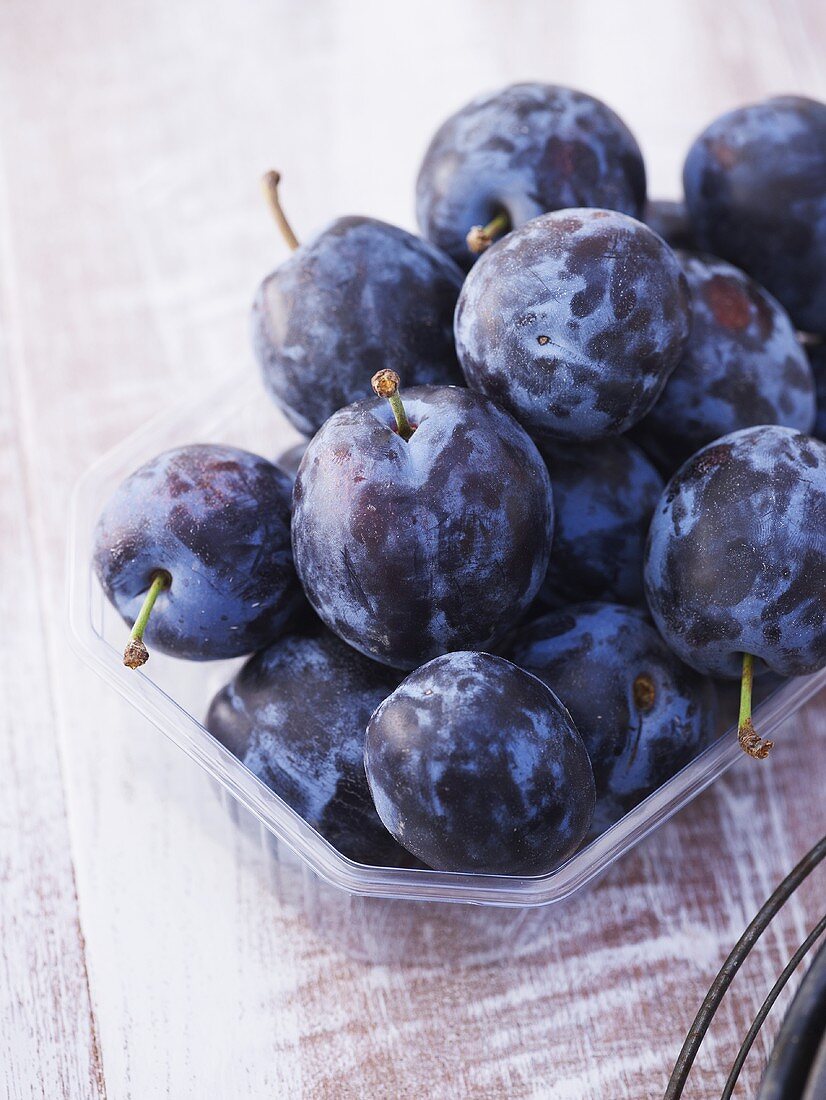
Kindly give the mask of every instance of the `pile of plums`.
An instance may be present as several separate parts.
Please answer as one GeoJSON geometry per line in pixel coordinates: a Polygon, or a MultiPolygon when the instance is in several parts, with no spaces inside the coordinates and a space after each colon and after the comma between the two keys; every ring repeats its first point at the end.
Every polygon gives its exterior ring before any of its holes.
{"type": "Polygon", "coordinates": [[[124,662],[138,668],[154,649],[191,660],[252,656],[209,706],[206,728],[345,856],[362,863],[508,875],[546,874],[673,776],[718,736],[722,681],[740,680],[739,740],[758,759],[771,748],[751,723],[752,679],[770,670],[786,678],[812,673],[826,664],[826,107],[797,96],[776,98],[722,115],[697,138],[685,159],[685,203],[647,202],[643,155],[625,124],[599,100],[565,88],[521,83],[473,101],[442,124],[426,153],[415,188],[421,237],[368,217],[341,217],[310,242],[299,246],[280,205],[276,172],[264,179],[269,201],[293,253],[261,284],[252,306],[252,337],[266,389],[307,441],[275,461],[226,446],[196,444],[160,454],[130,476],[106,505],[97,527],[94,564],[105,593],[132,629],[124,662]]]}

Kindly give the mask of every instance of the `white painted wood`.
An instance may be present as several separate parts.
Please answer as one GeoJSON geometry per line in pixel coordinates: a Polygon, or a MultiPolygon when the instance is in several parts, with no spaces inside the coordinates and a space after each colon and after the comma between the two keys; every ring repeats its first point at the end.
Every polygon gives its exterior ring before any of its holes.
{"type": "MultiPolygon", "coordinates": [[[[616,867],[589,893],[553,910],[534,947],[518,959],[458,971],[447,954],[439,968],[364,968],[318,940],[301,918],[274,905],[261,859],[228,830],[222,810],[197,770],[65,652],[62,618],[65,515],[68,488],[87,464],[163,404],[233,370],[253,369],[246,341],[246,308],[256,281],[285,254],[259,200],[258,175],[273,163],[284,171],[284,198],[300,236],[342,211],[360,211],[412,226],[412,183],[428,135],[445,114],[478,91],[521,77],[559,80],[600,94],[628,120],[646,150],[653,193],[676,193],[683,150],[709,118],[740,101],[785,89],[824,95],[822,8],[813,3],[612,2],[346,2],[109,0],[9,0],[0,7],[0,137],[4,194],[0,361],[4,370],[1,499],[4,739],[0,742],[0,1081],[11,1097],[103,1095],[113,1098],[515,1096],[626,1100],[657,1096],[708,981],[750,914],[823,829],[824,705],[795,720],[767,766],[745,765],[616,867]]],[[[710,1095],[772,978],[822,906],[822,880],[802,892],[743,975],[737,1002],[725,1007],[699,1065],[695,1095],[710,1095]]],[[[753,1092],[768,1039],[759,1041],[743,1093],[753,1092]]]]}
{"type": "Polygon", "coordinates": [[[0,590],[0,890],[0,1095],[12,1100],[40,1097],[90,1100],[104,1096],[100,1052],[91,1005],[67,829],[65,804],[55,733],[55,709],[38,594],[38,575],[28,517],[31,496],[23,475],[9,364],[17,352],[15,264],[10,245],[3,160],[0,154],[0,459],[0,536],[2,571],[0,590]]]}

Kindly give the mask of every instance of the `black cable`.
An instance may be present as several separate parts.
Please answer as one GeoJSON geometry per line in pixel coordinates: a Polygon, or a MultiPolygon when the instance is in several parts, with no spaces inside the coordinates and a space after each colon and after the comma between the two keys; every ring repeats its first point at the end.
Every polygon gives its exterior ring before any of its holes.
{"type": "Polygon", "coordinates": [[[718,1007],[741,965],[764,930],[791,895],[826,856],[826,836],[824,836],[781,883],[756,915],[725,961],[702,1003],[681,1050],[664,1095],[664,1100],[678,1100],[682,1095],[690,1072],[700,1046],[718,1007]]]}
{"type": "Polygon", "coordinates": [[[730,1100],[738,1078],[752,1045],[776,1000],[799,964],[817,940],[826,930],[826,916],[825,914],[811,932],[794,953],[764,1001],[745,1037],[725,1084],[720,1100],[730,1100]]]}

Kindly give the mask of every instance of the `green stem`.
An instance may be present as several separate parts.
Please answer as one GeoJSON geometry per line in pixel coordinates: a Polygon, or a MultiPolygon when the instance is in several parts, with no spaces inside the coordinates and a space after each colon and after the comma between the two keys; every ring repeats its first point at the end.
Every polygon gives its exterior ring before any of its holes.
{"type": "Polygon", "coordinates": [[[132,629],[129,641],[124,652],[123,662],[126,666],[134,669],[142,666],[149,658],[149,653],[143,641],[143,637],[149,618],[159,594],[170,586],[171,581],[168,573],[164,571],[157,571],[153,576],[152,580],[132,629]]]}
{"type": "Polygon", "coordinates": [[[474,254],[480,254],[492,245],[496,239],[509,231],[511,227],[509,215],[502,211],[491,219],[489,223],[484,226],[480,225],[474,226],[470,229],[466,237],[466,243],[469,250],[474,254]]]}
{"type": "Polygon", "coordinates": [[[265,197],[275,220],[288,247],[293,251],[299,249],[299,242],[281,206],[278,188],[280,181],[280,173],[271,169],[263,176],[262,183],[265,197]]]}
{"type": "Polygon", "coordinates": [[[743,653],[740,705],[738,724],[738,736],[739,742],[744,752],[757,759],[765,759],[773,746],[773,742],[761,739],[754,728],[752,721],[753,658],[751,654],[743,653]]]}
{"type": "Polygon", "coordinates": [[[395,418],[399,435],[406,441],[410,439],[413,433],[400,396],[397,392],[388,399],[395,418]]]}
{"type": "Polygon", "coordinates": [[[399,436],[408,442],[415,430],[409,421],[404,406],[398,391],[401,380],[395,371],[388,369],[383,369],[376,373],[371,380],[372,387],[377,396],[387,399],[393,412],[395,419],[399,436]]]}
{"type": "Polygon", "coordinates": [[[753,659],[752,654],[743,654],[741,684],[740,707],[738,725],[738,729],[742,729],[747,722],[751,720],[752,706],[753,671],[753,659]]]}

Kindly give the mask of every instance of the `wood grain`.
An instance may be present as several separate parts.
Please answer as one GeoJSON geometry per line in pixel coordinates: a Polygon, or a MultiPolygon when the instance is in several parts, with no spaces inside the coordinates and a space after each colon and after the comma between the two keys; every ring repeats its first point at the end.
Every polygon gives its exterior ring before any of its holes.
{"type": "MultiPolygon", "coordinates": [[[[88,463],[163,406],[233,371],[251,370],[245,314],[254,285],[285,254],[259,201],[258,176],[273,163],[284,171],[284,198],[301,237],[342,211],[366,212],[411,226],[413,177],[428,135],[444,115],[481,89],[524,77],[579,85],[607,99],[630,123],[645,147],[653,193],[676,194],[682,155],[694,134],[718,112],[750,98],[788,89],[825,96],[823,6],[812,2],[541,3],[499,0],[403,3],[170,0],[7,0],[0,8],[1,269],[0,322],[0,535],[3,565],[0,678],[4,708],[0,763],[0,1095],[131,1098],[388,1097],[556,1097],[577,1100],[646,1100],[661,1094],[683,1035],[718,964],[760,902],[824,829],[826,710],[821,702],[793,719],[767,766],[744,764],[581,896],[548,911],[528,949],[511,959],[459,968],[447,950],[431,967],[365,967],[320,940],[301,917],[273,903],[263,858],[231,831],[203,776],[66,654],[62,616],[66,503],[71,484],[88,463]]],[[[737,982],[702,1053],[692,1096],[714,1096],[743,1031],[778,970],[823,907],[823,876],[796,897],[737,982]]],[[[741,1095],[753,1095],[773,1028],[750,1059],[741,1095]]]]}
{"type": "Polygon", "coordinates": [[[26,488],[15,421],[10,362],[17,352],[15,275],[4,194],[0,188],[0,424],[0,535],[2,543],[3,582],[0,586],[0,866],[0,1093],[15,1100],[35,1097],[77,1099],[105,1096],[99,1046],[90,997],[68,837],[65,805],[54,726],[54,708],[38,594],[37,573],[27,515],[26,488]]]}

